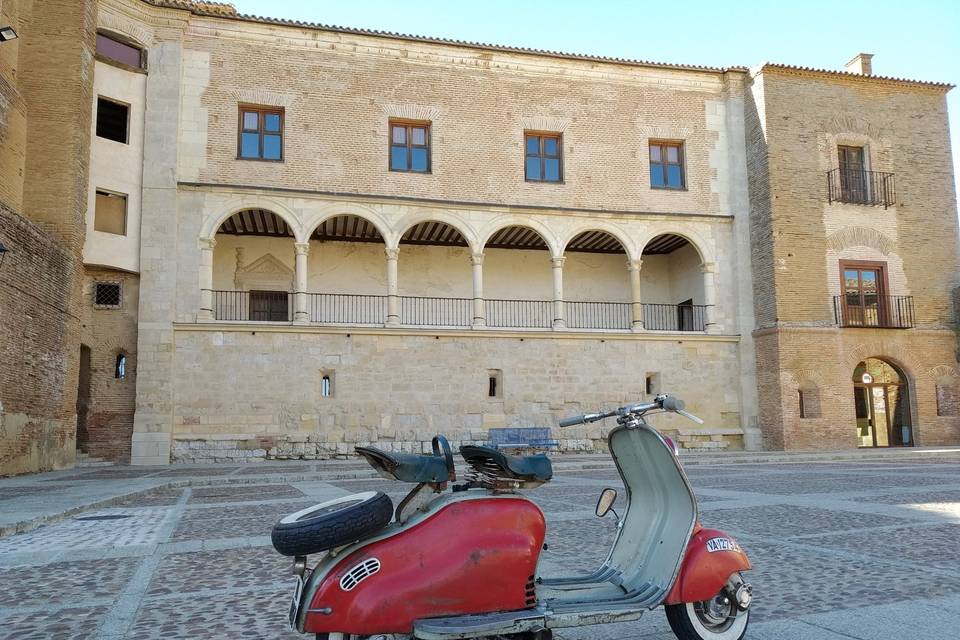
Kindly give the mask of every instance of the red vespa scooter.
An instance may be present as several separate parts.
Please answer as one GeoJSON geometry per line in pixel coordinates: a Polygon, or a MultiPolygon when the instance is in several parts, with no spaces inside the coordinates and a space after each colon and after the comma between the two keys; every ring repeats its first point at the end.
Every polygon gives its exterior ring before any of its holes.
{"type": "MultiPolygon", "coordinates": [[[[637,620],[647,611],[662,605],[679,640],[741,640],[747,627],[753,590],[740,573],[750,569],[750,561],[734,539],[724,532],[699,526],[697,503],[671,443],[645,422],[650,412],[675,412],[701,423],[674,397],[659,395],[653,401],[563,420],[562,427],[616,417],[618,426],[609,433],[609,448],[626,488],[626,505],[606,562],[590,574],[550,578],[538,575],[537,565],[547,526],[541,509],[515,491],[549,482],[553,472],[547,456],[511,456],[491,447],[463,446],[460,451],[472,469],[464,483],[445,490],[456,474],[449,445],[440,435],[433,442],[434,456],[389,453],[368,446],[356,449],[386,478],[418,483],[395,510],[384,493],[369,492],[336,499],[287,516],[273,528],[273,544],[281,553],[295,557],[296,586],[288,617],[293,629],[316,634],[317,640],[446,640],[469,638],[549,640],[553,629],[637,620]],[[310,570],[306,555],[323,551],[327,552],[310,570]]],[[[617,491],[604,488],[595,511],[600,518],[611,510],[617,491]]]]}

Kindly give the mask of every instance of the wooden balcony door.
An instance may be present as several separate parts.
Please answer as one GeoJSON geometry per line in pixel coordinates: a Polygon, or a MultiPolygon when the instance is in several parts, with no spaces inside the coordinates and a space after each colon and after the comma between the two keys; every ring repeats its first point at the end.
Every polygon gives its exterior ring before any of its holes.
{"type": "Polygon", "coordinates": [[[281,291],[250,291],[250,321],[285,322],[289,321],[289,308],[288,293],[281,291]]]}
{"type": "Polygon", "coordinates": [[[869,189],[866,169],[864,147],[844,146],[838,146],[839,173],[841,192],[841,200],[845,202],[858,203],[868,201],[869,189]]]}
{"type": "Polygon", "coordinates": [[[888,315],[885,302],[886,282],[886,268],[884,263],[872,262],[857,262],[841,261],[841,283],[843,294],[843,325],[848,326],[872,326],[879,327],[886,326],[888,315]]]}

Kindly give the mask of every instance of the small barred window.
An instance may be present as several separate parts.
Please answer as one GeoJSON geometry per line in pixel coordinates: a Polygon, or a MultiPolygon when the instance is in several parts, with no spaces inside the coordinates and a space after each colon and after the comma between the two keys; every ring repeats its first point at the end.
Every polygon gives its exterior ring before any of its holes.
{"type": "Polygon", "coordinates": [[[101,307],[119,307],[121,303],[121,287],[120,283],[97,282],[95,285],[94,298],[95,305],[101,307]]]}

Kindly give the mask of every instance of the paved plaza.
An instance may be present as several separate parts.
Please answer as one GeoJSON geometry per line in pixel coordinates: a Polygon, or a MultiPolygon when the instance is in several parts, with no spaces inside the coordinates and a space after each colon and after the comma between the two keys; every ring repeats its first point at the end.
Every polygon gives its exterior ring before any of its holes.
{"type": "MultiPolygon", "coordinates": [[[[106,639],[307,638],[287,630],[285,619],[291,583],[290,561],[271,549],[269,535],[273,523],[288,512],[347,493],[379,488],[399,502],[408,486],[375,478],[359,461],[332,461],[216,466],[90,468],[0,480],[0,514],[25,514],[82,493],[107,496],[103,488],[129,486],[138,493],[109,500],[109,505],[77,510],[27,532],[0,537],[0,639],[106,639]]],[[[702,522],[732,532],[747,550],[756,568],[749,575],[756,597],[747,638],[775,640],[941,638],[954,637],[960,617],[960,456],[917,456],[906,453],[896,457],[828,462],[729,464],[688,464],[688,473],[699,495],[702,522]]],[[[621,486],[610,462],[594,456],[562,456],[556,462],[553,482],[528,493],[546,512],[549,529],[540,572],[589,570],[603,560],[615,528],[614,518],[598,519],[592,514],[598,492],[605,486],[621,486]]],[[[567,639],[631,638],[648,640],[673,638],[659,609],[635,623],[563,631],[555,636],[567,639]]]]}

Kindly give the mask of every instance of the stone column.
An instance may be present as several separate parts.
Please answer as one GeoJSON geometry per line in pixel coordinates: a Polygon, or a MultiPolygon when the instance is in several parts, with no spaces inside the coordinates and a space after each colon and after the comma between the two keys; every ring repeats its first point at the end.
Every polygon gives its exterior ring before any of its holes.
{"type": "Polygon", "coordinates": [[[213,307],[213,294],[212,289],[213,285],[212,281],[213,277],[213,257],[216,240],[213,238],[199,240],[199,245],[201,252],[199,267],[200,305],[197,319],[200,321],[212,321],[215,319],[213,307]]]}
{"type": "Polygon", "coordinates": [[[641,294],[641,273],[642,259],[628,260],[627,267],[629,273],[631,288],[631,298],[632,304],[631,308],[632,316],[632,321],[631,326],[634,331],[644,330],[644,324],[641,294]]]}
{"type": "Polygon", "coordinates": [[[563,294],[563,267],[565,260],[565,256],[551,258],[553,273],[554,313],[553,329],[562,329],[566,328],[565,314],[563,294]]]}
{"type": "Polygon", "coordinates": [[[473,314],[472,327],[483,327],[486,325],[485,318],[485,303],[483,291],[483,267],[484,253],[478,253],[471,256],[473,283],[473,314]]]}
{"type": "Polygon", "coordinates": [[[716,284],[715,286],[716,267],[715,263],[709,262],[701,263],[701,271],[703,274],[703,278],[705,313],[705,329],[707,333],[712,334],[720,333],[720,328],[717,323],[716,304],[716,284]]]}
{"type": "Polygon", "coordinates": [[[395,326],[400,324],[398,286],[398,266],[399,248],[386,248],[385,252],[387,260],[387,310],[386,325],[395,326]]]}
{"type": "Polygon", "coordinates": [[[308,287],[307,280],[308,258],[310,247],[309,241],[306,243],[295,243],[295,274],[294,293],[295,299],[294,306],[295,310],[294,317],[295,324],[308,324],[310,320],[309,316],[307,291],[308,287]]]}

